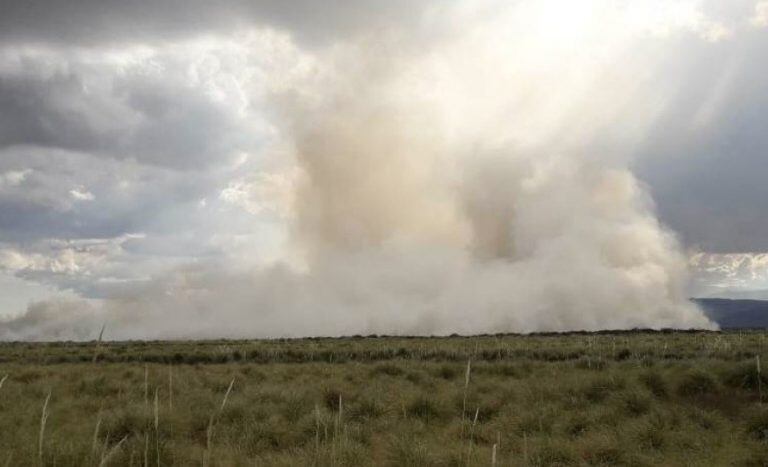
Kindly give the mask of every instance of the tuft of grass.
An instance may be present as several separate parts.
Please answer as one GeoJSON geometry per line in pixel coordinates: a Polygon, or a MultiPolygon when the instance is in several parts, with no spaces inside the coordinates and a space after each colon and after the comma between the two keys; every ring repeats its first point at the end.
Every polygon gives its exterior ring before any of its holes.
{"type": "Polygon", "coordinates": [[[715,378],[709,373],[699,370],[694,370],[683,375],[677,387],[677,393],[683,397],[697,397],[716,394],[719,390],[719,385],[715,378]]]}
{"type": "Polygon", "coordinates": [[[738,365],[733,368],[726,371],[722,378],[723,383],[728,387],[748,390],[756,393],[763,388],[768,387],[768,375],[760,372],[758,365],[754,362],[746,362],[738,365]]]}
{"type": "Polygon", "coordinates": [[[755,439],[763,441],[768,441],[768,410],[764,409],[759,411],[750,417],[747,422],[747,433],[755,439]]]}
{"type": "Polygon", "coordinates": [[[564,432],[571,438],[577,438],[583,436],[589,430],[592,423],[586,415],[582,414],[577,414],[570,417],[566,422],[564,426],[564,432]]]}
{"type": "Polygon", "coordinates": [[[335,388],[326,388],[324,391],[323,398],[324,404],[327,409],[333,412],[338,412],[341,407],[342,395],[341,391],[335,388]]]}
{"type": "Polygon", "coordinates": [[[662,375],[658,371],[650,370],[640,375],[640,381],[656,398],[663,399],[667,398],[669,394],[668,384],[662,375]]]}
{"type": "Polygon", "coordinates": [[[624,388],[624,386],[622,381],[606,377],[597,377],[582,387],[582,395],[589,403],[600,403],[604,401],[612,394],[624,388]]]}
{"type": "Polygon", "coordinates": [[[530,457],[530,464],[534,466],[561,466],[577,464],[578,457],[572,448],[566,444],[549,441],[542,445],[535,450],[530,457]]]}
{"type": "Polygon", "coordinates": [[[459,376],[459,371],[454,365],[444,364],[439,367],[436,372],[437,376],[445,380],[452,380],[459,376]]]}
{"type": "Polygon", "coordinates": [[[446,411],[436,402],[427,396],[418,396],[406,405],[406,412],[408,416],[417,418],[427,423],[441,419],[445,417],[446,411]]]}
{"type": "Polygon", "coordinates": [[[387,464],[394,467],[418,467],[427,466],[432,464],[430,454],[428,450],[424,444],[405,436],[400,436],[393,439],[389,444],[387,452],[387,464]]]}
{"type": "Polygon", "coordinates": [[[651,399],[643,392],[635,390],[631,390],[620,394],[620,402],[622,409],[632,416],[639,416],[648,413],[651,407],[652,403],[651,399]]]}
{"type": "Polygon", "coordinates": [[[364,398],[351,406],[348,411],[350,419],[363,422],[379,418],[386,413],[386,408],[376,399],[368,398],[364,398]]]}
{"type": "Polygon", "coordinates": [[[582,449],[580,457],[589,465],[611,466],[620,465],[626,465],[628,456],[625,449],[616,443],[604,438],[598,438],[587,443],[587,445],[582,449]]]}
{"type": "Polygon", "coordinates": [[[371,374],[375,376],[376,375],[399,376],[403,374],[404,370],[400,367],[396,365],[388,363],[376,365],[371,371],[371,374]]]}

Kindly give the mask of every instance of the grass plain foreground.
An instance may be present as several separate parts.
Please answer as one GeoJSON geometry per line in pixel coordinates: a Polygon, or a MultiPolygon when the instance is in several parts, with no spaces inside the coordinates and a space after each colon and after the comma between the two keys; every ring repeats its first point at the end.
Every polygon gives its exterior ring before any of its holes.
{"type": "Polygon", "coordinates": [[[633,332],[425,338],[370,337],[192,342],[0,343],[0,465],[86,466],[90,465],[271,466],[475,466],[625,465],[640,466],[768,466],[768,388],[768,379],[761,370],[758,358],[765,354],[766,332],[633,332]]]}

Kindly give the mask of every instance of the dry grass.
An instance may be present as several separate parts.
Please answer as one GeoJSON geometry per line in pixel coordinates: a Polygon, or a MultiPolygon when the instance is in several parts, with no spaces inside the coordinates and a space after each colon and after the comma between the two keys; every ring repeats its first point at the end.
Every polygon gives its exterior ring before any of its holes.
{"type": "Polygon", "coordinates": [[[0,461],[10,465],[102,466],[107,465],[254,465],[297,466],[432,465],[458,466],[475,465],[765,465],[768,461],[768,410],[761,402],[765,376],[758,363],[764,340],[760,333],[620,333],[547,336],[492,336],[465,338],[359,338],[282,341],[238,341],[150,343],[110,343],[101,347],[99,358],[93,363],[94,344],[0,344],[0,389],[0,461]]]}

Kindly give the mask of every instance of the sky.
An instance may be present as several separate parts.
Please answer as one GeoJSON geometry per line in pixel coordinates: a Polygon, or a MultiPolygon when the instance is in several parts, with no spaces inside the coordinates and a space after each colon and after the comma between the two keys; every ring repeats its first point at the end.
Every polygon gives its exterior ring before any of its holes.
{"type": "Polygon", "coordinates": [[[768,298],[768,131],[768,2],[763,0],[407,1],[94,1],[6,0],[0,6],[0,310],[2,339],[91,339],[105,322],[114,338],[308,335],[365,332],[433,333],[647,326],[709,326],[683,300],[691,296],[768,298]]]}

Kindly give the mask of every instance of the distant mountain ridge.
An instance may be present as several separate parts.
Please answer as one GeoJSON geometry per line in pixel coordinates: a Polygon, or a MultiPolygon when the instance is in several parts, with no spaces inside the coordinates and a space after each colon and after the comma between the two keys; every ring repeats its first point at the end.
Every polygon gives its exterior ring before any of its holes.
{"type": "Polygon", "coordinates": [[[698,304],[709,318],[719,324],[721,328],[725,329],[742,328],[768,328],[768,300],[736,299],[710,298],[695,298],[691,300],[698,304]]]}

